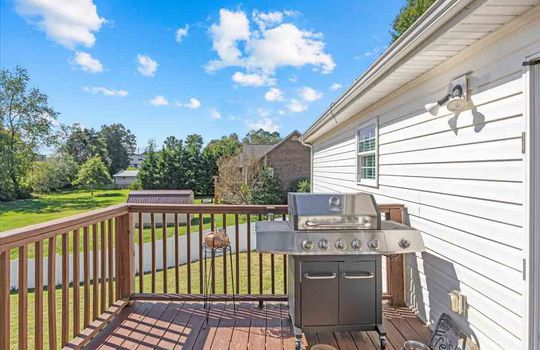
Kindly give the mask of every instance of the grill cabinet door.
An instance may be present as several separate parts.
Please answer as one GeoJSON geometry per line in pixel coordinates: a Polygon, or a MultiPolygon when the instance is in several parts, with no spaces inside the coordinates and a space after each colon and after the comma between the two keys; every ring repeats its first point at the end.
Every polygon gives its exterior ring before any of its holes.
{"type": "Polygon", "coordinates": [[[362,325],[375,324],[377,320],[377,309],[378,307],[376,297],[376,261],[348,261],[339,263],[339,324],[344,325],[362,325]]]}
{"type": "Polygon", "coordinates": [[[339,262],[302,262],[301,275],[301,302],[302,326],[329,326],[338,324],[338,274],[339,262]]]}

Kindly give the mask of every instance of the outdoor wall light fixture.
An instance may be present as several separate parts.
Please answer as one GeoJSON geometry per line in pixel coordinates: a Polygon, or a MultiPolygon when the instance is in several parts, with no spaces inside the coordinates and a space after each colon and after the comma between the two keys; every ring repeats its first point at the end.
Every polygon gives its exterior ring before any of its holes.
{"type": "Polygon", "coordinates": [[[468,83],[467,74],[457,78],[450,83],[449,93],[440,99],[436,102],[426,104],[425,107],[426,111],[430,113],[431,115],[436,116],[440,108],[446,104],[449,111],[454,112],[459,112],[463,110],[467,107],[468,103],[468,83]]]}

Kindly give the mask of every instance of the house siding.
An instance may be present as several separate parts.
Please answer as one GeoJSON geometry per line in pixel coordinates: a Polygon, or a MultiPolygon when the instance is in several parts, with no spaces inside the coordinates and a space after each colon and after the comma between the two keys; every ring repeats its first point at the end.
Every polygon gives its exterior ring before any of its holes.
{"type": "Polygon", "coordinates": [[[285,190],[289,189],[290,186],[293,181],[304,178],[310,179],[310,162],[311,152],[310,148],[302,144],[299,140],[299,136],[293,135],[275,148],[268,152],[265,158],[267,165],[271,166],[274,170],[274,175],[280,179],[285,190]]]}
{"type": "Polygon", "coordinates": [[[407,206],[410,225],[422,231],[427,250],[423,253],[405,257],[409,304],[417,308],[423,320],[435,322],[442,312],[450,313],[478,342],[482,349],[522,349],[524,332],[525,284],[523,277],[523,260],[526,241],[525,227],[525,156],[522,152],[522,134],[526,127],[522,59],[534,49],[540,48],[540,21],[538,17],[533,22],[507,35],[456,64],[448,62],[434,69],[437,73],[430,79],[420,78],[423,82],[368,113],[357,117],[313,142],[313,192],[347,192],[362,191],[374,194],[378,203],[401,203],[407,206]],[[356,181],[356,156],[355,133],[360,124],[375,117],[379,120],[379,187],[360,186],[356,181]],[[443,108],[435,118],[424,111],[424,104],[434,101],[446,93],[448,83],[453,78],[470,71],[471,99],[475,107],[454,116],[443,108]],[[448,292],[455,289],[467,295],[469,307],[466,318],[456,315],[449,310],[448,292]]]}

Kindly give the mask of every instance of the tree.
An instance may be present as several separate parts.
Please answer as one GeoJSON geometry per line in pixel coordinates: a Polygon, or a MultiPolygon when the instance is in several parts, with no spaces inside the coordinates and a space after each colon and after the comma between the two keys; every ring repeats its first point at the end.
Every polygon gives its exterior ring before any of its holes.
{"type": "Polygon", "coordinates": [[[252,204],[280,204],[285,202],[285,194],[282,189],[282,185],[280,180],[276,177],[270,169],[263,167],[261,171],[259,172],[256,183],[252,191],[252,204]]]}
{"type": "Polygon", "coordinates": [[[280,141],[281,139],[279,132],[276,131],[272,132],[267,131],[261,128],[257,130],[252,130],[243,138],[242,142],[246,144],[274,144],[280,141]]]}
{"type": "Polygon", "coordinates": [[[160,160],[160,154],[155,151],[155,144],[154,140],[150,140],[147,148],[145,152],[145,158],[141,164],[141,167],[138,176],[138,182],[139,180],[143,189],[158,189],[162,188],[160,181],[161,177],[160,160]]]}
{"type": "Polygon", "coordinates": [[[399,13],[394,19],[391,32],[392,40],[393,41],[397,40],[429,7],[436,1],[434,0],[407,0],[407,3],[401,8],[399,13]]]}
{"type": "Polygon", "coordinates": [[[110,162],[106,142],[95,129],[83,127],[79,124],[74,124],[71,126],[65,126],[64,131],[66,135],[66,141],[61,148],[64,152],[71,156],[78,164],[83,164],[95,155],[99,155],[103,162],[108,165],[110,162]]]}
{"type": "Polygon", "coordinates": [[[121,170],[126,169],[129,164],[129,156],[135,152],[136,144],[136,137],[130,130],[125,128],[122,124],[114,124],[110,125],[102,125],[99,135],[105,144],[110,161],[108,168],[110,174],[114,174],[121,170]]]}
{"type": "Polygon", "coordinates": [[[37,146],[50,145],[54,142],[53,133],[53,127],[58,114],[48,104],[48,97],[38,89],[27,87],[30,79],[26,70],[20,67],[16,67],[14,72],[4,69],[0,69],[0,147],[1,155],[0,164],[2,168],[0,180],[0,199],[12,199],[25,194],[21,189],[21,181],[27,174],[31,166],[37,146]]]}
{"type": "Polygon", "coordinates": [[[237,133],[233,133],[228,136],[224,136],[219,139],[214,140],[210,141],[205,149],[217,160],[224,156],[229,157],[236,155],[241,149],[241,144],[238,137],[237,133]]]}
{"type": "Polygon", "coordinates": [[[110,184],[112,180],[109,174],[106,166],[98,155],[96,155],[83,164],[79,170],[77,177],[78,178],[74,181],[74,185],[89,186],[90,188],[92,196],[93,194],[94,187],[99,186],[110,184]]]}
{"type": "Polygon", "coordinates": [[[261,170],[261,163],[259,157],[247,156],[242,159],[242,164],[239,164],[238,157],[225,157],[221,158],[218,165],[219,171],[218,182],[218,186],[215,190],[223,202],[229,204],[250,204],[252,201],[252,191],[259,180],[259,174],[261,170]]]}
{"type": "Polygon", "coordinates": [[[44,161],[34,162],[28,177],[28,183],[33,192],[43,193],[60,190],[70,187],[77,176],[78,170],[78,165],[69,155],[60,153],[50,156],[44,161]]]}

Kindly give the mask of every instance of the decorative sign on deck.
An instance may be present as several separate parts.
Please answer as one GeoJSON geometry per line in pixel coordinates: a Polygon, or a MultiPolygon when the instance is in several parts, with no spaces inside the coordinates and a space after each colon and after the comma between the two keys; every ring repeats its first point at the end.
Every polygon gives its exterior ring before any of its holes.
{"type": "Polygon", "coordinates": [[[443,313],[439,319],[432,338],[430,342],[430,348],[434,350],[461,350],[465,349],[466,340],[466,336],[461,329],[457,326],[449,315],[443,313]]]}

